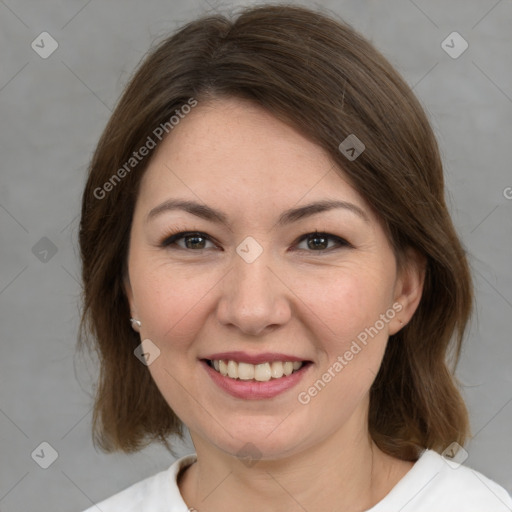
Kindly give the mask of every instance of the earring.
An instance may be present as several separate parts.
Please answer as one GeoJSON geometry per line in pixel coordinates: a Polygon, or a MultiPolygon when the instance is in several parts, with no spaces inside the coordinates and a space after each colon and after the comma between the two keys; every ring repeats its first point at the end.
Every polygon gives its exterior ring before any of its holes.
{"type": "Polygon", "coordinates": [[[140,326],[141,328],[141,323],[139,320],[132,318],[131,317],[130,321],[132,325],[132,327],[135,331],[139,332],[140,326]]]}

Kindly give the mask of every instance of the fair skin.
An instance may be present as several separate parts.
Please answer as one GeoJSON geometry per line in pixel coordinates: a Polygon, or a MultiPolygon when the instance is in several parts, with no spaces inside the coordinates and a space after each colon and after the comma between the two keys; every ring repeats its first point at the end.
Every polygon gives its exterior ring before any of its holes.
{"type": "Polygon", "coordinates": [[[177,125],[156,151],[142,180],[132,223],[126,290],[132,315],[141,321],[140,340],[150,339],[160,350],[160,356],[147,368],[168,404],[189,429],[199,460],[185,471],[178,484],[185,503],[201,512],[312,511],[365,511],[382,499],[413,465],[382,453],[371,440],[367,427],[369,392],[382,360],[388,338],[410,320],[420,301],[423,283],[423,261],[411,250],[405,270],[398,272],[393,251],[377,216],[319,146],[254,104],[233,98],[200,104],[177,125]],[[215,385],[199,359],[207,354],[234,350],[255,354],[271,351],[290,354],[312,362],[299,385],[271,398],[250,400],[233,397],[215,385]],[[402,308],[326,386],[306,404],[299,403],[298,394],[314,384],[361,333],[398,302],[402,308]],[[170,199],[188,199],[224,212],[228,226],[179,210],[164,210],[148,219],[148,212],[170,199]],[[283,211],[326,199],[343,201],[359,207],[366,219],[347,208],[334,208],[281,225],[276,222],[283,211]],[[235,250],[247,236],[254,238],[264,251],[249,264],[235,250]],[[198,231],[211,237],[189,236],[166,248],[160,245],[172,232],[198,231]],[[246,464],[236,455],[248,442],[260,452],[254,464],[246,464]],[[350,246],[310,234],[316,231],[340,237],[350,246]]]}

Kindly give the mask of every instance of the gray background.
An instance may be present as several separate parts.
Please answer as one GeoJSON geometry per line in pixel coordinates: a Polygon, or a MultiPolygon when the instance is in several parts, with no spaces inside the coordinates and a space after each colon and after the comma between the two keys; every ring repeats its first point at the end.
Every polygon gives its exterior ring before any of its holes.
{"type": "MultiPolygon", "coordinates": [[[[86,168],[96,143],[127,80],[153,42],[199,14],[241,5],[200,1],[55,1],[0,0],[0,135],[0,265],[0,330],[2,354],[0,358],[0,511],[5,512],[36,510],[79,511],[172,464],[172,456],[157,444],[135,455],[107,455],[94,451],[90,434],[91,404],[90,390],[96,374],[92,361],[75,356],[80,286],[77,241],[79,204],[86,168]],[[42,59],[30,46],[42,31],[50,32],[60,46],[48,59],[42,59]],[[45,471],[30,456],[44,440],[58,451],[58,459],[45,471]]],[[[512,99],[512,1],[506,0],[409,1],[337,1],[302,4],[330,8],[373,41],[411,85],[428,111],[440,144],[446,168],[447,195],[454,221],[468,251],[476,285],[477,307],[458,372],[470,410],[474,437],[466,448],[470,456],[465,464],[484,473],[512,492],[512,378],[510,370],[512,347],[510,331],[512,312],[512,199],[512,189],[511,156],[512,99]],[[453,30],[458,32],[469,42],[469,49],[455,60],[441,48],[441,43],[453,30]]],[[[176,447],[180,455],[194,451],[191,442],[176,447]]]]}

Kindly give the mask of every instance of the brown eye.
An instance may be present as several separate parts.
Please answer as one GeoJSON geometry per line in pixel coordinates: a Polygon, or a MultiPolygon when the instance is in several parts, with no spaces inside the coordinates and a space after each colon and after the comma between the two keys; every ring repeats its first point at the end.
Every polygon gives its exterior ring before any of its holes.
{"type": "Polygon", "coordinates": [[[161,247],[169,248],[174,245],[181,249],[188,250],[202,250],[206,249],[205,244],[211,241],[207,235],[203,233],[197,232],[180,232],[168,237],[161,243],[161,247]],[[184,240],[184,246],[177,243],[177,242],[183,240],[184,240]]]}
{"type": "Polygon", "coordinates": [[[347,241],[337,236],[325,233],[314,232],[303,236],[299,241],[300,242],[306,241],[307,249],[311,252],[319,252],[326,251],[337,247],[328,247],[330,241],[334,241],[338,247],[342,246],[349,247],[353,247],[347,241]]]}

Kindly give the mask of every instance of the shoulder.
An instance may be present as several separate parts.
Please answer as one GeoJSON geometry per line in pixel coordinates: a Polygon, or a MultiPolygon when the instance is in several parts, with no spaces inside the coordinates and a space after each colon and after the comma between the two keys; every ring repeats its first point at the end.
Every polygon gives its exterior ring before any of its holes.
{"type": "Polygon", "coordinates": [[[412,468],[382,501],[367,512],[390,512],[397,510],[404,512],[431,512],[435,510],[441,512],[483,512],[512,512],[512,498],[505,489],[479,472],[464,465],[459,465],[444,458],[436,452],[431,450],[426,450],[412,468]]]}
{"type": "Polygon", "coordinates": [[[195,454],[183,456],[177,460],[167,469],[138,482],[116,494],[88,508],[85,512],[186,512],[187,508],[182,498],[177,485],[176,478],[181,468],[190,465],[196,458],[195,454]]]}

